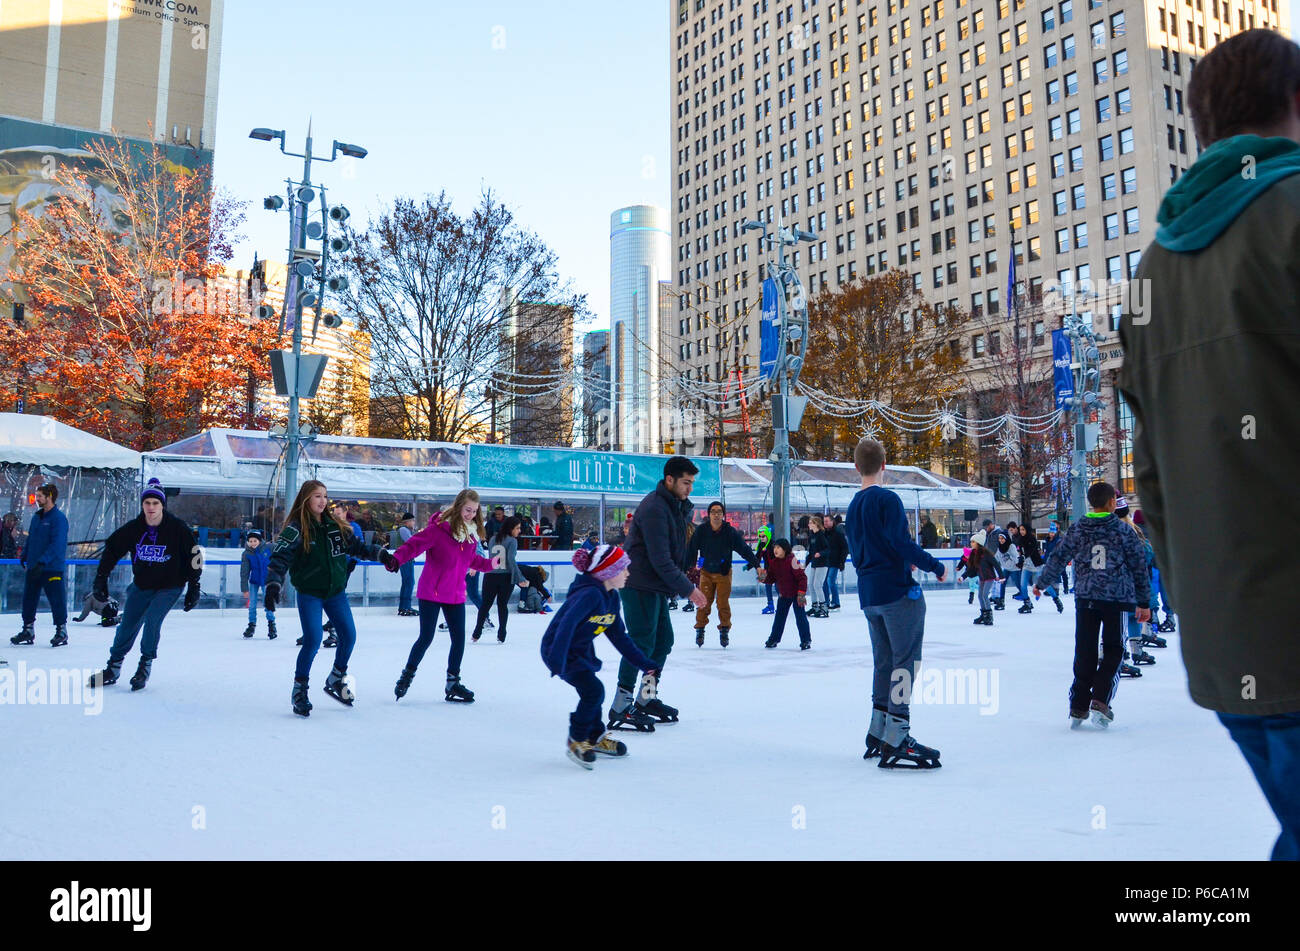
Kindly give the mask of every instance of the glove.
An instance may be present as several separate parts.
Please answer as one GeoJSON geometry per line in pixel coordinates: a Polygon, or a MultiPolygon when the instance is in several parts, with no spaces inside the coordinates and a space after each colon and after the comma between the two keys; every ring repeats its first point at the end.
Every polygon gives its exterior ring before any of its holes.
{"type": "Polygon", "coordinates": [[[274,613],[278,601],[280,596],[281,585],[277,583],[269,583],[266,588],[264,598],[264,610],[269,613],[274,613]]]}
{"type": "Polygon", "coordinates": [[[107,602],[109,599],[107,581],[105,577],[97,575],[93,582],[92,593],[95,600],[101,602],[107,602]]]}
{"type": "Polygon", "coordinates": [[[184,597],[183,612],[187,612],[191,610],[198,604],[200,597],[200,587],[198,582],[193,581],[188,584],[184,597]]]}
{"type": "Polygon", "coordinates": [[[388,572],[395,573],[399,570],[400,564],[393,553],[386,550],[381,550],[379,554],[379,560],[388,572]]]}

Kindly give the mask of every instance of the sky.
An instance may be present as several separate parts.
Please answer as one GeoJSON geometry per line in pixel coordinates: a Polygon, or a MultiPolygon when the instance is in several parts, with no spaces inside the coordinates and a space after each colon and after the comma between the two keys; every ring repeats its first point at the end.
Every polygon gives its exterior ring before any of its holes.
{"type": "Polygon", "coordinates": [[[557,253],[559,269],[588,300],[596,327],[609,326],[609,215],[619,207],[642,202],[667,207],[670,200],[669,4],[662,0],[482,0],[472,3],[402,0],[371,4],[318,0],[310,5],[227,0],[225,16],[215,152],[216,183],[249,203],[235,265],[246,266],[253,253],[283,261],[289,225],[285,214],[262,210],[262,197],[282,193],[286,176],[301,177],[302,161],[280,155],[278,143],[250,140],[247,132],[260,125],[285,130],[288,150],[302,153],[309,116],[313,124],[314,152],[327,155],[334,139],[368,148],[365,160],[313,164],[313,178],[327,186],[330,202],[346,204],[357,227],[396,196],[447,192],[459,214],[468,213],[488,187],[557,253]]]}

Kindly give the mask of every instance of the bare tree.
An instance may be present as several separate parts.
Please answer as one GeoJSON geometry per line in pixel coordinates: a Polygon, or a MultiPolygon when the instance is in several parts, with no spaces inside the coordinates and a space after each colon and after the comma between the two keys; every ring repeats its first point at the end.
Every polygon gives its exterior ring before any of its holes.
{"type": "Polygon", "coordinates": [[[517,225],[511,212],[488,192],[465,218],[456,214],[446,193],[420,199],[398,198],[361,230],[347,229],[352,248],[341,257],[340,269],[350,282],[344,301],[371,340],[371,432],[401,437],[454,442],[500,435],[506,421],[527,413],[534,427],[572,434],[572,405],[546,399],[563,379],[572,357],[572,326],[588,318],[586,300],[558,277],[555,253],[537,236],[517,225]],[[568,322],[557,321],[557,308],[572,315],[568,322]]]}

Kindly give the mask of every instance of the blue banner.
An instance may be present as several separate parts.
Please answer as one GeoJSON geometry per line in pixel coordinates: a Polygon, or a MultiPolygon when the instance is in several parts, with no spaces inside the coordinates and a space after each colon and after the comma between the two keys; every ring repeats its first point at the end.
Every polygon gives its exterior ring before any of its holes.
{"type": "Polygon", "coordinates": [[[775,279],[766,278],[762,286],[762,307],[760,329],[760,378],[769,379],[775,371],[779,352],[781,333],[779,321],[778,298],[781,291],[775,279]]]}
{"type": "Polygon", "coordinates": [[[1065,409],[1065,400],[1074,397],[1074,374],[1070,367],[1072,360],[1072,348],[1070,339],[1063,329],[1052,331],[1053,369],[1056,409],[1065,409]]]}
{"type": "MultiPolygon", "coordinates": [[[[543,497],[555,496],[563,500],[564,493],[589,493],[641,497],[652,491],[663,476],[663,466],[670,456],[491,444],[471,444],[468,448],[468,484],[479,492],[499,490],[515,493],[535,493],[543,497]]],[[[690,457],[699,470],[691,495],[711,501],[721,496],[721,466],[718,457],[690,457]]]]}

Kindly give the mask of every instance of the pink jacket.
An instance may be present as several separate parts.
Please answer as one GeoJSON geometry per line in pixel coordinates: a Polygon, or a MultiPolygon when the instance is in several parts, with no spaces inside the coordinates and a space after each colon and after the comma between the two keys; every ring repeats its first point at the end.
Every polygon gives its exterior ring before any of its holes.
{"type": "Polygon", "coordinates": [[[393,553],[397,561],[403,564],[412,560],[421,553],[426,553],[425,564],[417,585],[417,599],[443,604],[464,604],[467,596],[465,577],[470,568],[486,573],[495,567],[491,560],[476,554],[476,546],[473,536],[460,543],[453,539],[449,525],[436,513],[425,528],[413,535],[393,553]]]}

